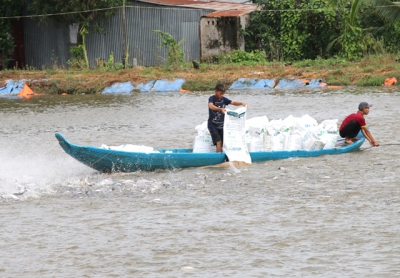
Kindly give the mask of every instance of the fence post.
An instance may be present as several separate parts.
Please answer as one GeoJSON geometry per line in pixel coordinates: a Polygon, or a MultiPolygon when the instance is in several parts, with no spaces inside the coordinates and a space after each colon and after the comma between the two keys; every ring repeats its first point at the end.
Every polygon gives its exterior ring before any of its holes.
{"type": "Polygon", "coordinates": [[[126,0],[123,0],[122,15],[122,62],[124,70],[126,67],[126,54],[127,50],[126,45],[126,10],[125,8],[126,4],[126,0]]]}

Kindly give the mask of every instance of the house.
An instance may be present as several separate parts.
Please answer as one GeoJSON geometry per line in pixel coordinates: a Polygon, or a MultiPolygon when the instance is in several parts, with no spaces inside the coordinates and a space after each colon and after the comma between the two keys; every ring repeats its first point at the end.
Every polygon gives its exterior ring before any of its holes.
{"type": "Polygon", "coordinates": [[[213,55],[224,53],[228,53],[236,49],[245,50],[245,45],[244,36],[240,33],[240,29],[244,29],[247,24],[249,23],[251,10],[244,9],[242,10],[225,10],[213,12],[202,17],[200,21],[200,44],[201,48],[200,55],[201,59],[205,59],[213,55]]]}
{"type": "MultiPolygon", "coordinates": [[[[118,8],[117,14],[107,21],[102,21],[95,19],[93,23],[102,28],[106,32],[100,33],[91,28],[86,38],[86,45],[90,67],[96,67],[98,62],[102,60],[108,61],[111,54],[116,62],[122,62],[123,44],[122,26],[126,26],[126,49],[129,54],[128,61],[130,65],[154,66],[164,64],[168,50],[161,46],[161,38],[151,30],[160,30],[173,36],[177,42],[184,40],[182,46],[186,61],[199,60],[210,55],[228,52],[234,49],[244,49],[244,40],[239,30],[246,27],[251,13],[259,8],[253,4],[248,4],[225,2],[186,0],[128,0],[125,9],[125,21],[123,21],[122,8],[118,8]]],[[[24,18],[25,64],[40,69],[57,66],[67,66],[67,61],[72,58],[69,49],[76,44],[76,28],[51,24],[39,26],[36,19],[24,18]]]]}

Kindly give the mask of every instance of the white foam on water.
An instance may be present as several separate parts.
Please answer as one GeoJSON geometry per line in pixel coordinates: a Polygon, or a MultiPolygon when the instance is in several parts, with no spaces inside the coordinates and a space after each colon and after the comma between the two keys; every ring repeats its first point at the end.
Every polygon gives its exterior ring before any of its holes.
{"type": "Polygon", "coordinates": [[[45,194],[51,194],[55,191],[54,187],[69,184],[80,184],[84,181],[84,177],[91,174],[95,171],[72,159],[63,154],[55,156],[48,152],[39,153],[33,152],[20,154],[9,149],[0,153],[0,197],[6,198],[3,196],[13,195],[19,198],[30,196],[35,197],[45,194]]]}

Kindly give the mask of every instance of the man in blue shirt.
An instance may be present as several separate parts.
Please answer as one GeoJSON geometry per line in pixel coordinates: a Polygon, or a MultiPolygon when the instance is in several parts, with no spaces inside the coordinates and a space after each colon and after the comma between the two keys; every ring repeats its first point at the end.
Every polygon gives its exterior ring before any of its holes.
{"type": "Polygon", "coordinates": [[[229,99],[224,97],[225,91],[225,85],[218,83],[215,88],[215,95],[211,96],[208,101],[209,113],[208,124],[208,128],[210,133],[217,152],[222,152],[223,140],[223,136],[224,118],[226,111],[225,107],[230,104],[237,106],[241,105],[247,107],[247,105],[243,102],[232,101],[229,99]]]}

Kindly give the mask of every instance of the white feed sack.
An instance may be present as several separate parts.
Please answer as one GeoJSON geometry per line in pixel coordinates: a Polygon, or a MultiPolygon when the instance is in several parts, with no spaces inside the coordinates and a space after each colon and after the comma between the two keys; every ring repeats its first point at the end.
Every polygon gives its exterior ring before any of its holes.
{"type": "Polygon", "coordinates": [[[216,146],[213,144],[211,135],[209,134],[204,134],[202,135],[198,135],[195,137],[193,149],[193,153],[203,153],[216,152],[216,146]]]}
{"type": "Polygon", "coordinates": [[[210,134],[207,125],[207,121],[205,121],[200,125],[196,126],[195,129],[198,133],[194,140],[193,151],[195,153],[199,153],[216,152],[216,146],[213,144],[211,135],[210,134]]]}
{"type": "Polygon", "coordinates": [[[268,125],[267,127],[267,131],[269,136],[270,146],[269,150],[274,151],[279,151],[284,150],[285,140],[284,134],[281,132],[286,129],[285,123],[284,123],[282,119],[278,119],[280,120],[271,120],[268,125]]]}
{"type": "MultiPolygon", "coordinates": [[[[270,120],[265,116],[256,117],[246,120],[245,113],[242,117],[236,117],[230,116],[230,134],[237,142],[228,142],[231,146],[235,144],[242,144],[242,139],[245,143],[246,151],[250,152],[271,151],[276,151],[315,150],[335,148],[338,138],[338,130],[337,119],[325,120],[319,124],[316,120],[307,114],[299,118],[290,115],[284,119],[270,120]],[[244,124],[244,140],[242,134],[237,132],[241,131],[244,124]]],[[[203,124],[196,126],[199,135],[195,137],[194,152],[215,152],[215,145],[214,147],[207,126],[206,120],[203,124]]],[[[244,107],[237,110],[231,110],[231,114],[236,116],[243,112],[244,107]]],[[[225,136],[226,132],[224,130],[224,142],[227,137],[225,136]]],[[[225,122],[228,117],[225,114],[225,122]]]]}
{"type": "Polygon", "coordinates": [[[317,134],[320,139],[324,142],[324,149],[328,149],[333,148],[335,147],[339,136],[338,128],[337,125],[338,119],[333,119],[335,120],[326,120],[320,123],[317,128],[317,134]]]}
{"type": "Polygon", "coordinates": [[[299,131],[298,130],[294,130],[289,136],[287,144],[287,150],[298,150],[302,149],[302,137],[299,131]]]}
{"type": "Polygon", "coordinates": [[[315,127],[318,125],[317,121],[313,118],[307,114],[305,115],[304,115],[298,120],[296,121],[299,122],[305,126],[306,128],[315,127]]]}
{"type": "Polygon", "coordinates": [[[223,150],[227,156],[230,161],[241,161],[247,163],[251,163],[251,158],[249,154],[246,142],[246,130],[245,126],[246,118],[246,107],[242,107],[235,110],[226,110],[225,118],[224,123],[224,131],[223,150]]]}
{"type": "Polygon", "coordinates": [[[158,153],[160,152],[152,147],[140,145],[136,145],[128,144],[117,146],[108,146],[104,144],[102,144],[101,148],[117,151],[132,152],[151,153],[158,153]]]}
{"type": "Polygon", "coordinates": [[[253,152],[258,151],[271,151],[294,150],[319,150],[323,148],[334,148],[338,137],[337,119],[324,121],[320,124],[313,118],[307,114],[299,118],[290,115],[282,121],[282,119],[266,121],[262,121],[260,117],[250,118],[250,123],[246,123],[247,131],[247,142],[249,147],[249,151],[253,152]],[[261,126],[265,128],[265,132],[259,132],[261,126]],[[263,137],[263,143],[261,147],[261,137],[263,137]]]}
{"type": "Polygon", "coordinates": [[[245,124],[246,132],[247,130],[251,137],[262,137],[266,132],[266,127],[269,123],[269,121],[267,117],[266,116],[263,116],[259,117],[254,117],[250,119],[246,120],[245,124]]]}
{"type": "MultiPolygon", "coordinates": [[[[264,151],[265,149],[264,141],[267,134],[266,126],[268,125],[269,121],[267,117],[266,116],[263,116],[259,117],[254,117],[250,119],[246,120],[245,124],[246,134],[246,143],[250,152],[255,152],[264,151]]],[[[268,143],[268,147],[270,145],[269,141],[268,143]]]]}
{"type": "Polygon", "coordinates": [[[324,144],[315,133],[310,130],[308,130],[302,140],[302,149],[307,150],[319,150],[323,149],[324,145],[324,144]]]}
{"type": "Polygon", "coordinates": [[[209,134],[208,126],[208,122],[206,121],[205,121],[201,124],[196,126],[195,129],[198,133],[199,136],[206,134],[209,134]]]}

